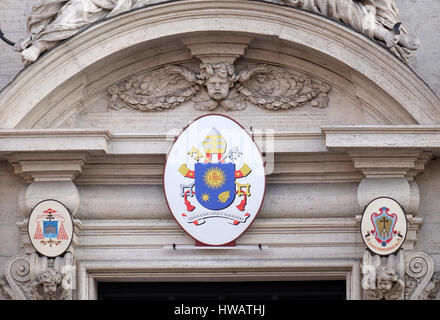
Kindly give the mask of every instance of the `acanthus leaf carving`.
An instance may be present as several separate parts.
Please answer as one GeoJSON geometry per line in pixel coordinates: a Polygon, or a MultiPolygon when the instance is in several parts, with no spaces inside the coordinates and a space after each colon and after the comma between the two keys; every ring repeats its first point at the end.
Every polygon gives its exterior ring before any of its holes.
{"type": "Polygon", "coordinates": [[[289,69],[262,64],[251,65],[238,72],[233,64],[224,62],[211,64],[202,62],[198,73],[182,66],[174,65],[163,67],[147,74],[130,78],[109,88],[110,100],[109,107],[118,110],[125,108],[142,111],[162,111],[174,108],[186,101],[193,100],[195,110],[210,111],[220,106],[227,110],[239,111],[246,108],[248,102],[267,110],[285,110],[303,106],[308,104],[313,107],[326,108],[329,102],[328,93],[331,87],[326,83],[289,69]]]}
{"type": "Polygon", "coordinates": [[[440,272],[435,272],[433,275],[433,276],[427,286],[424,290],[425,296],[426,296],[428,300],[435,300],[440,290],[440,272]]]}

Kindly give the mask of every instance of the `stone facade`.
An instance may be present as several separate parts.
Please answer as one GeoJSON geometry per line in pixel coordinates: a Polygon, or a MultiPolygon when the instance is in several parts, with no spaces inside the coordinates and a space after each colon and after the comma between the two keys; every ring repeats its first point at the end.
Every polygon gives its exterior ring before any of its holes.
{"type": "MultiPolygon", "coordinates": [[[[347,299],[438,299],[440,261],[437,204],[440,144],[440,88],[435,75],[439,66],[434,63],[439,41],[429,30],[439,24],[430,14],[440,11],[437,1],[433,0],[415,8],[412,1],[397,1],[406,28],[420,38],[421,45],[407,65],[383,45],[331,19],[275,1],[245,1],[190,0],[159,3],[96,22],[47,52],[17,75],[22,67],[19,54],[1,43],[0,84],[5,86],[0,95],[0,239],[0,297],[7,299],[96,299],[97,293],[93,282],[156,279],[217,279],[230,282],[244,276],[250,279],[338,279],[347,280],[347,299]],[[239,121],[254,138],[265,156],[267,175],[266,198],[258,217],[233,250],[201,248],[172,220],[163,196],[162,175],[167,150],[180,131],[194,118],[211,112],[227,115],[239,121]],[[408,220],[408,234],[400,254],[380,259],[366,252],[359,233],[360,216],[367,203],[380,196],[392,197],[402,205],[408,220]],[[55,260],[36,256],[27,234],[27,222],[31,209],[43,199],[54,199],[63,203],[73,215],[74,237],[68,254],[55,260]]],[[[1,28],[14,41],[24,36],[25,10],[30,8],[30,1],[5,1],[0,4],[1,28]]]]}
{"type": "MultiPolygon", "coordinates": [[[[435,32],[431,32],[437,25],[437,17],[436,13],[440,11],[440,3],[435,0],[425,0],[422,5],[415,6],[413,0],[397,0],[396,3],[398,7],[401,19],[408,30],[420,39],[421,46],[409,61],[409,65],[439,96],[440,92],[440,81],[438,77],[439,69],[437,65],[431,63],[432,59],[439,53],[439,40],[435,32]]],[[[0,15],[1,29],[11,40],[17,41],[26,37],[26,16],[30,11],[34,0],[24,0],[20,1],[12,0],[3,0],[0,4],[0,15]]],[[[11,50],[4,42],[0,42],[0,88],[5,87],[23,67],[20,54],[11,50]]],[[[269,2],[280,4],[283,0],[266,0],[269,2]]],[[[161,0],[157,0],[150,3],[161,2],[161,0]]]]}

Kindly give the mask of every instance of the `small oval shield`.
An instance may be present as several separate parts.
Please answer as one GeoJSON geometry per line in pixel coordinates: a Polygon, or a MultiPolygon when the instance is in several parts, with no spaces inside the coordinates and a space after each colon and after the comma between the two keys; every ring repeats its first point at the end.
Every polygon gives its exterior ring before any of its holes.
{"type": "Polygon", "coordinates": [[[362,238],[365,244],[372,252],[381,256],[387,256],[394,253],[400,249],[404,242],[407,232],[407,222],[405,214],[399,203],[393,199],[386,197],[381,197],[370,202],[365,209],[361,221],[361,232],[362,238]]]}
{"type": "Polygon", "coordinates": [[[28,223],[28,233],[32,244],[37,252],[47,257],[56,257],[63,254],[67,250],[71,243],[73,235],[73,222],[70,214],[67,208],[61,203],[55,200],[46,200],[37,204],[32,211],[28,223]]]}
{"type": "Polygon", "coordinates": [[[234,120],[223,115],[211,114],[195,119],[180,135],[175,141],[168,154],[164,172],[164,189],[166,201],[173,216],[181,227],[194,239],[206,245],[219,246],[231,243],[243,234],[254,220],[262,205],[265,193],[265,176],[263,160],[260,151],[248,133],[234,120]]]}

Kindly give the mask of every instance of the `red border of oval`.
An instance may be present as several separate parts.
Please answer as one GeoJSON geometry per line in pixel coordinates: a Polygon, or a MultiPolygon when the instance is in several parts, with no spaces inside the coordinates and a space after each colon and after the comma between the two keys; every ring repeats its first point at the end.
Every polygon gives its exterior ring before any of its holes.
{"type": "Polygon", "coordinates": [[[168,208],[173,218],[186,234],[187,234],[196,241],[206,246],[216,247],[223,246],[230,243],[235,241],[243,235],[253,223],[256,219],[263,205],[265,199],[266,191],[266,165],[263,158],[261,150],[255,142],[252,136],[239,122],[228,116],[221,114],[213,113],[208,114],[204,115],[198,117],[193,120],[183,128],[182,132],[175,138],[172,144],[167,153],[165,162],[163,170],[162,187],[164,193],[164,197],[168,208]],[[263,164],[264,176],[264,190],[263,195],[260,206],[256,213],[254,218],[248,226],[244,229],[242,233],[232,240],[228,242],[222,244],[214,245],[205,243],[197,239],[183,228],[170,208],[165,190],[165,170],[167,165],[168,157],[173,147],[176,142],[187,128],[192,124],[202,118],[207,116],[219,116],[227,118],[235,123],[242,128],[245,133],[248,134],[258,151],[260,155],[263,164]]]}

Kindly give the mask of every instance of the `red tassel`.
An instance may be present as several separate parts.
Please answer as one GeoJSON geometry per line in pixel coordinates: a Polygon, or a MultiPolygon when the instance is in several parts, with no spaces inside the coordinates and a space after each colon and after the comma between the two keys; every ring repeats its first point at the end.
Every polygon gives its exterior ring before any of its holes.
{"type": "Polygon", "coordinates": [[[245,210],[245,206],[247,205],[247,196],[244,192],[243,194],[244,198],[240,203],[240,204],[236,206],[238,210],[243,211],[245,210]]]}
{"type": "Polygon", "coordinates": [[[65,230],[64,225],[63,223],[62,223],[59,231],[57,239],[67,240],[68,238],[68,236],[65,230]]]}
{"type": "Polygon", "coordinates": [[[195,209],[195,205],[194,207],[187,199],[187,194],[189,191],[188,189],[185,193],[184,197],[185,203],[185,204],[187,207],[187,211],[191,212],[192,211],[195,209]]]}
{"type": "Polygon", "coordinates": [[[37,229],[34,236],[34,239],[44,239],[44,238],[40,225],[40,223],[37,224],[37,229]]]}

